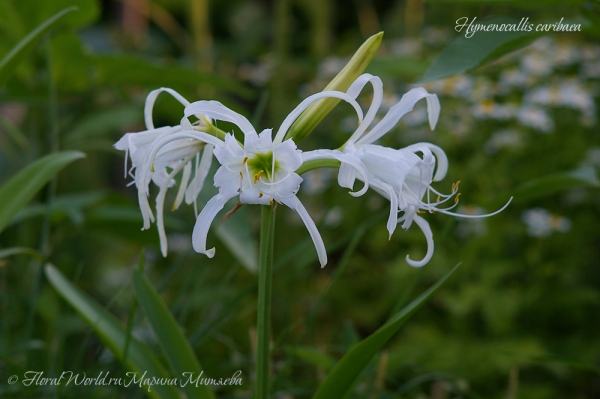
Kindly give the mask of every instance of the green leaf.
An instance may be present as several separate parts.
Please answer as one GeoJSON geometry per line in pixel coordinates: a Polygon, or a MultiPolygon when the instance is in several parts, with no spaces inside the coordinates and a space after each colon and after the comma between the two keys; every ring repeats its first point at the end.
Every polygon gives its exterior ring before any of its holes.
{"type": "Polygon", "coordinates": [[[11,50],[0,62],[0,88],[3,87],[16,68],[19,63],[48,30],[53,24],[66,14],[77,9],[76,7],[68,7],[54,15],[31,32],[14,47],[11,50]]]}
{"type": "MultiPolygon", "coordinates": [[[[45,270],[47,278],[60,295],[67,301],[96,333],[107,347],[113,352],[116,358],[122,359],[127,335],[125,329],[117,319],[84,293],[70,283],[54,266],[47,264],[45,270]]],[[[125,362],[126,367],[137,372],[137,379],[146,372],[146,377],[167,378],[172,378],[164,368],[149,348],[134,337],[131,336],[128,349],[128,356],[125,362]]],[[[147,394],[153,399],[180,399],[178,391],[171,385],[154,385],[150,387],[143,385],[147,394]]]]}
{"type": "Polygon", "coordinates": [[[573,368],[592,372],[596,374],[600,375],[600,367],[597,366],[591,363],[575,359],[554,355],[529,355],[531,356],[523,355],[530,361],[537,362],[543,364],[552,364],[552,363],[564,365],[573,368]]]}
{"type": "Polygon", "coordinates": [[[335,364],[335,359],[327,354],[320,351],[316,349],[307,347],[286,347],[285,350],[286,354],[293,356],[306,361],[318,367],[320,367],[327,371],[331,370],[335,364]]]}
{"type": "MultiPolygon", "coordinates": [[[[434,61],[418,83],[422,83],[441,79],[452,75],[464,73],[499,58],[508,53],[523,47],[542,35],[540,32],[514,31],[478,31],[468,38],[464,35],[469,27],[465,26],[458,37],[444,49],[440,55],[434,61]]],[[[481,24],[487,26],[493,24],[514,24],[516,28],[522,21],[506,18],[495,18],[481,24]]],[[[467,23],[480,24],[477,20],[469,19],[467,23]]]]}
{"type": "Polygon", "coordinates": [[[99,84],[113,84],[120,85],[134,84],[154,89],[161,86],[187,89],[191,86],[205,85],[232,92],[241,97],[248,98],[253,96],[253,91],[233,80],[210,73],[204,72],[178,65],[166,65],[153,62],[139,57],[119,55],[120,56],[97,56],[93,57],[94,64],[98,69],[99,84]]]}
{"type": "Polygon", "coordinates": [[[459,263],[449,272],[436,283],[389,320],[385,325],[380,328],[374,333],[350,349],[346,355],[338,362],[322,383],[313,397],[313,399],[319,399],[342,398],[348,391],[354,383],[356,379],[373,358],[393,336],[409,317],[417,311],[440,287],[455,271],[460,265],[459,263]]]}
{"type": "Polygon", "coordinates": [[[587,167],[568,172],[557,173],[546,176],[524,183],[515,190],[514,194],[514,201],[518,203],[532,200],[549,196],[558,192],[568,189],[578,187],[600,187],[600,182],[593,167],[587,167]]]}
{"type": "Polygon", "coordinates": [[[42,254],[38,251],[32,248],[22,247],[12,247],[6,249],[0,250],[0,259],[6,258],[10,256],[19,255],[29,255],[37,260],[41,263],[43,262],[43,258],[42,254]]]}
{"type": "MultiPolygon", "coordinates": [[[[145,276],[138,270],[133,270],[133,283],[139,304],[142,306],[152,328],[160,343],[165,355],[168,359],[175,374],[182,377],[184,373],[192,373],[193,378],[199,377],[202,372],[200,365],[189,343],[166,305],[159,296],[145,276]]],[[[214,395],[208,386],[204,385],[195,385],[191,383],[184,386],[183,388],[189,398],[214,398],[214,395]]]]}
{"type": "Polygon", "coordinates": [[[46,156],[37,160],[18,173],[0,187],[0,233],[21,208],[25,206],[38,191],[62,169],[73,161],[84,157],[83,153],[75,151],[65,151],[46,156]]]}
{"type": "Polygon", "coordinates": [[[74,125],[64,136],[66,143],[73,146],[84,143],[94,138],[101,137],[106,137],[116,132],[124,133],[124,129],[142,123],[142,113],[138,107],[134,106],[118,106],[96,111],[87,115],[80,120],[77,121],[74,125]]]}
{"type": "Polygon", "coordinates": [[[234,216],[225,221],[216,224],[215,231],[222,243],[226,245],[228,249],[243,266],[252,273],[256,273],[258,269],[258,261],[257,240],[248,222],[249,216],[249,209],[239,209],[234,216]]]}
{"type": "Polygon", "coordinates": [[[407,58],[391,57],[384,58],[373,59],[365,71],[368,73],[379,76],[385,76],[397,78],[399,79],[412,81],[422,74],[424,70],[426,70],[428,63],[424,61],[407,58]]]}

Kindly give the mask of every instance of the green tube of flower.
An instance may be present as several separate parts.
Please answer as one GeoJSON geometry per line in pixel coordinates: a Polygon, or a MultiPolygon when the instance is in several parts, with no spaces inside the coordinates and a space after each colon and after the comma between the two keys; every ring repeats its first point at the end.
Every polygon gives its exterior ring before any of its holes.
{"type": "MultiPolygon", "coordinates": [[[[368,38],[356,52],[348,63],[325,88],[324,91],[332,91],[332,90],[345,92],[350,86],[364,71],[377,51],[381,43],[383,36],[383,31],[368,38]]],[[[316,102],[306,109],[290,128],[285,138],[292,138],[296,144],[307,137],[328,113],[337,105],[340,100],[336,98],[327,98],[316,102]]]]}

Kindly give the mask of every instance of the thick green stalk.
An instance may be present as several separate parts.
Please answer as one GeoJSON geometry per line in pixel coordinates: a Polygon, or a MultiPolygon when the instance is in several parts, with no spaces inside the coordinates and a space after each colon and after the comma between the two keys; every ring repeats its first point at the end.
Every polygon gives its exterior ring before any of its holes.
{"type": "Polygon", "coordinates": [[[256,382],[254,399],[268,399],[270,362],[270,324],[272,281],[273,259],[273,251],[275,216],[275,205],[262,207],[261,220],[260,248],[259,263],[259,276],[257,322],[257,337],[256,382]]]}

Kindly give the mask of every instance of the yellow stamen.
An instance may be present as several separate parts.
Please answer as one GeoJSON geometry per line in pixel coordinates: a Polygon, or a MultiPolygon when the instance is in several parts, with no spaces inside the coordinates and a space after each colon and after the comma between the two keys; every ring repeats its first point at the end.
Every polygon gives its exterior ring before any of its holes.
{"type": "Polygon", "coordinates": [[[263,175],[264,172],[265,171],[261,170],[254,176],[254,183],[256,184],[262,175],[263,175]]]}
{"type": "Polygon", "coordinates": [[[441,199],[440,195],[438,195],[436,201],[437,202],[439,203],[441,199]]]}
{"type": "Polygon", "coordinates": [[[262,198],[264,194],[261,192],[259,192],[259,198],[262,198]]]}
{"type": "Polygon", "coordinates": [[[459,196],[460,198],[461,193],[458,193],[455,198],[454,201],[455,205],[459,200],[459,196]]]}
{"type": "Polygon", "coordinates": [[[272,199],[269,200],[270,205],[273,205],[274,204],[274,200],[272,199]]]}
{"type": "Polygon", "coordinates": [[[240,174],[240,178],[243,179],[243,174],[241,170],[239,173],[240,174]]]}
{"type": "Polygon", "coordinates": [[[242,163],[244,166],[248,160],[248,156],[245,156],[242,163]]]}
{"type": "Polygon", "coordinates": [[[427,212],[419,210],[415,213],[420,214],[424,214],[427,212]]]}

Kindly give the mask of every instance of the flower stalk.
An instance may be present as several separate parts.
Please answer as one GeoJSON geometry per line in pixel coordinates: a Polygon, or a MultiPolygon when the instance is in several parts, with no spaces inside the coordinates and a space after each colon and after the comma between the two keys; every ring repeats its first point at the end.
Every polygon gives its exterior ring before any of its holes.
{"type": "Polygon", "coordinates": [[[270,361],[270,322],[272,287],[273,255],[274,241],[275,213],[276,204],[268,206],[263,206],[261,213],[261,227],[260,238],[258,299],[257,320],[257,348],[256,371],[255,399],[268,399],[269,383],[270,361]]]}

